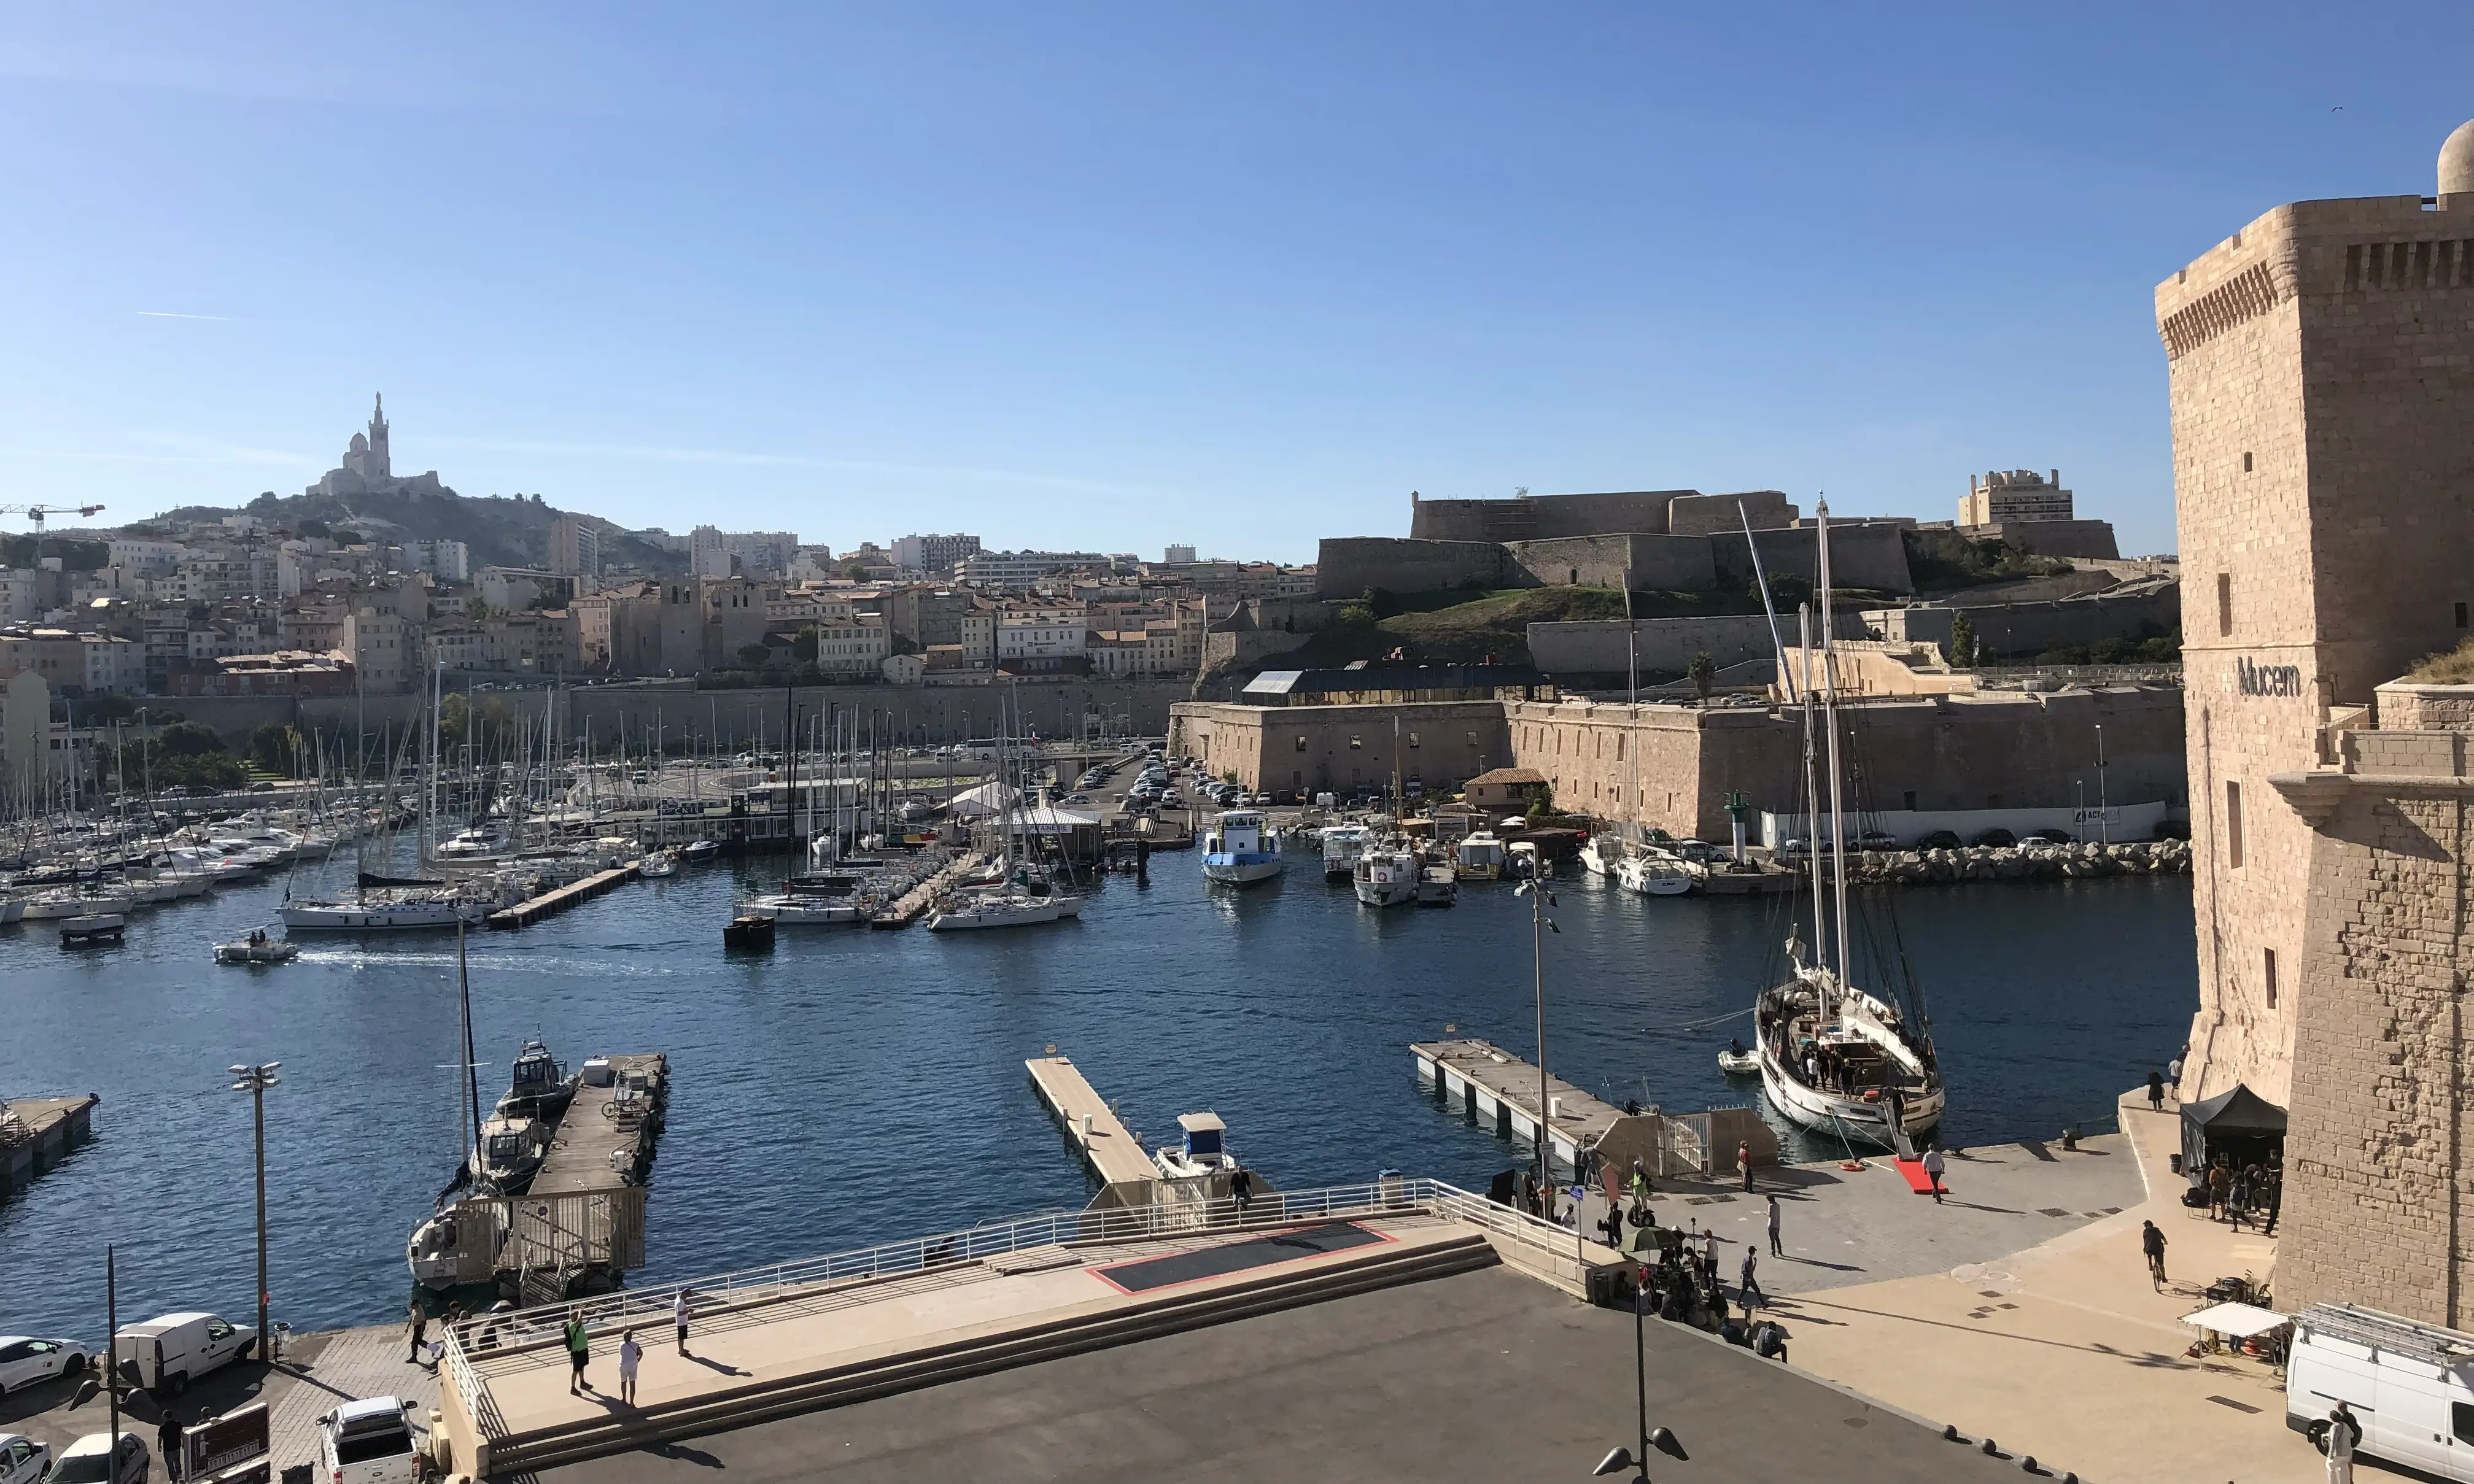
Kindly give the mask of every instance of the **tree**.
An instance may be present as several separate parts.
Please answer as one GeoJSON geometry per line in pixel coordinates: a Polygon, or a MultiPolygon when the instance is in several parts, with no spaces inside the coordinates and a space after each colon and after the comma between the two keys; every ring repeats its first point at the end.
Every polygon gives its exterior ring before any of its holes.
{"type": "Polygon", "coordinates": [[[793,639],[791,646],[792,657],[799,661],[814,661],[818,652],[817,629],[813,625],[800,631],[793,639]]]}
{"type": "Polygon", "coordinates": [[[1697,652],[1693,655],[1686,667],[1686,674],[1694,685],[1700,699],[1706,703],[1709,698],[1717,667],[1711,656],[1706,650],[1697,652]]]}
{"type": "Polygon", "coordinates": [[[293,765],[300,737],[297,730],[287,724],[271,722],[257,727],[249,737],[247,752],[250,758],[268,771],[279,773],[289,771],[293,765]]]}
{"type": "Polygon", "coordinates": [[[740,647],[738,657],[748,668],[763,668],[766,666],[770,654],[767,646],[760,642],[753,642],[740,647]]]}
{"type": "Polygon", "coordinates": [[[1958,668],[1971,668],[1976,665],[1977,657],[1977,637],[1974,627],[1963,611],[1953,614],[1949,658],[1953,665],[1958,668]]]}
{"type": "Polygon", "coordinates": [[[213,729],[201,723],[182,721],[161,729],[153,739],[152,747],[158,756],[185,757],[226,753],[227,746],[213,729]]]}

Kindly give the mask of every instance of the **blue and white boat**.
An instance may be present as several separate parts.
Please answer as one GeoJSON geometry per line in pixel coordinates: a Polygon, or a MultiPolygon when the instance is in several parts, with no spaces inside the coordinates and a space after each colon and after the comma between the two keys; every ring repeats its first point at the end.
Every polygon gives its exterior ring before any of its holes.
{"type": "Polygon", "coordinates": [[[1244,887],[1279,875],[1285,864],[1278,840],[1265,829],[1261,815],[1252,811],[1227,811],[1217,816],[1203,842],[1202,868],[1208,880],[1244,887]]]}

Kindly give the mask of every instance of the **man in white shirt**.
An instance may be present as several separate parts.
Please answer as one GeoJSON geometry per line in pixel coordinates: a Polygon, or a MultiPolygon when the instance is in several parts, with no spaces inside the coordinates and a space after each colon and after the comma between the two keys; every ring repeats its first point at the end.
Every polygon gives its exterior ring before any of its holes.
{"type": "Polygon", "coordinates": [[[643,1355],[643,1349],[632,1328],[624,1332],[618,1354],[618,1363],[622,1404],[633,1406],[635,1402],[638,1375],[643,1355]]]}

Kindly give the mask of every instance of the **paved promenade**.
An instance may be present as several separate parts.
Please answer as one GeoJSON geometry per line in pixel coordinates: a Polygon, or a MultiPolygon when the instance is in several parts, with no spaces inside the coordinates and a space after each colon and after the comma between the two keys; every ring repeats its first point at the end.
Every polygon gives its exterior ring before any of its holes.
{"type": "MultiPolygon", "coordinates": [[[[2179,1147],[2177,1113],[2149,1113],[2143,1099],[2122,1105],[2123,1136],[2098,1141],[2089,1158],[2139,1168],[2154,1197],[2123,1200],[2122,1210],[2003,1256],[1981,1254],[1963,1241],[1926,1243],[1912,1267],[1966,1253],[1964,1261],[1912,1276],[1876,1267],[1853,1284],[1798,1284],[1782,1266],[1775,1311],[1792,1331],[1795,1363],[1897,1406],[2108,1484],[2238,1480],[2244,1484],[2305,1484],[2324,1478],[2324,1464],[2305,1441],[2284,1428],[2282,1381],[2261,1361],[2230,1356],[2186,1357],[2195,1334],[2175,1321],[2205,1304],[2198,1291],[2219,1276],[2272,1276],[2274,1241],[2193,1215],[2177,1203],[2183,1181],[2169,1170],[2167,1156],[2179,1147]],[[2169,1284],[2162,1294],[2151,1288],[2138,1238],[2147,1219],[2167,1233],[2169,1284]]],[[[2007,1205],[2044,1193],[2001,1199],[2001,1173],[1953,1160],[1951,1204],[2007,1205]]],[[[1820,1257],[1831,1241],[1790,1226],[1789,1246],[1820,1257]]],[[[1919,1220],[1940,1217],[1928,1198],[1907,1196],[1919,1220]]],[[[2377,1478],[2382,1471],[2364,1460],[2357,1474],[2377,1478]]],[[[2081,1156],[2054,1153],[2063,1169],[2081,1156]]]]}

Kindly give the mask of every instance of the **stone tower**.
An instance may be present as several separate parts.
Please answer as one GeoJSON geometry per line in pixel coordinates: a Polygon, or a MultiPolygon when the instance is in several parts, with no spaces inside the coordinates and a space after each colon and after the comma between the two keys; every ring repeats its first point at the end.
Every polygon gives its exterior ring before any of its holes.
{"type": "Polygon", "coordinates": [[[2291,203],[2257,218],[2156,289],[2156,319],[2167,356],[2184,603],[2187,716],[2200,995],[2181,1093],[2194,1100],[2244,1083],[2280,1106],[2291,1096],[2313,831],[2268,781],[2327,764],[2344,729],[2366,726],[2375,686],[2464,636],[2474,590],[2474,123],[2453,133],[2441,155],[2438,194],[2291,203]]]}

